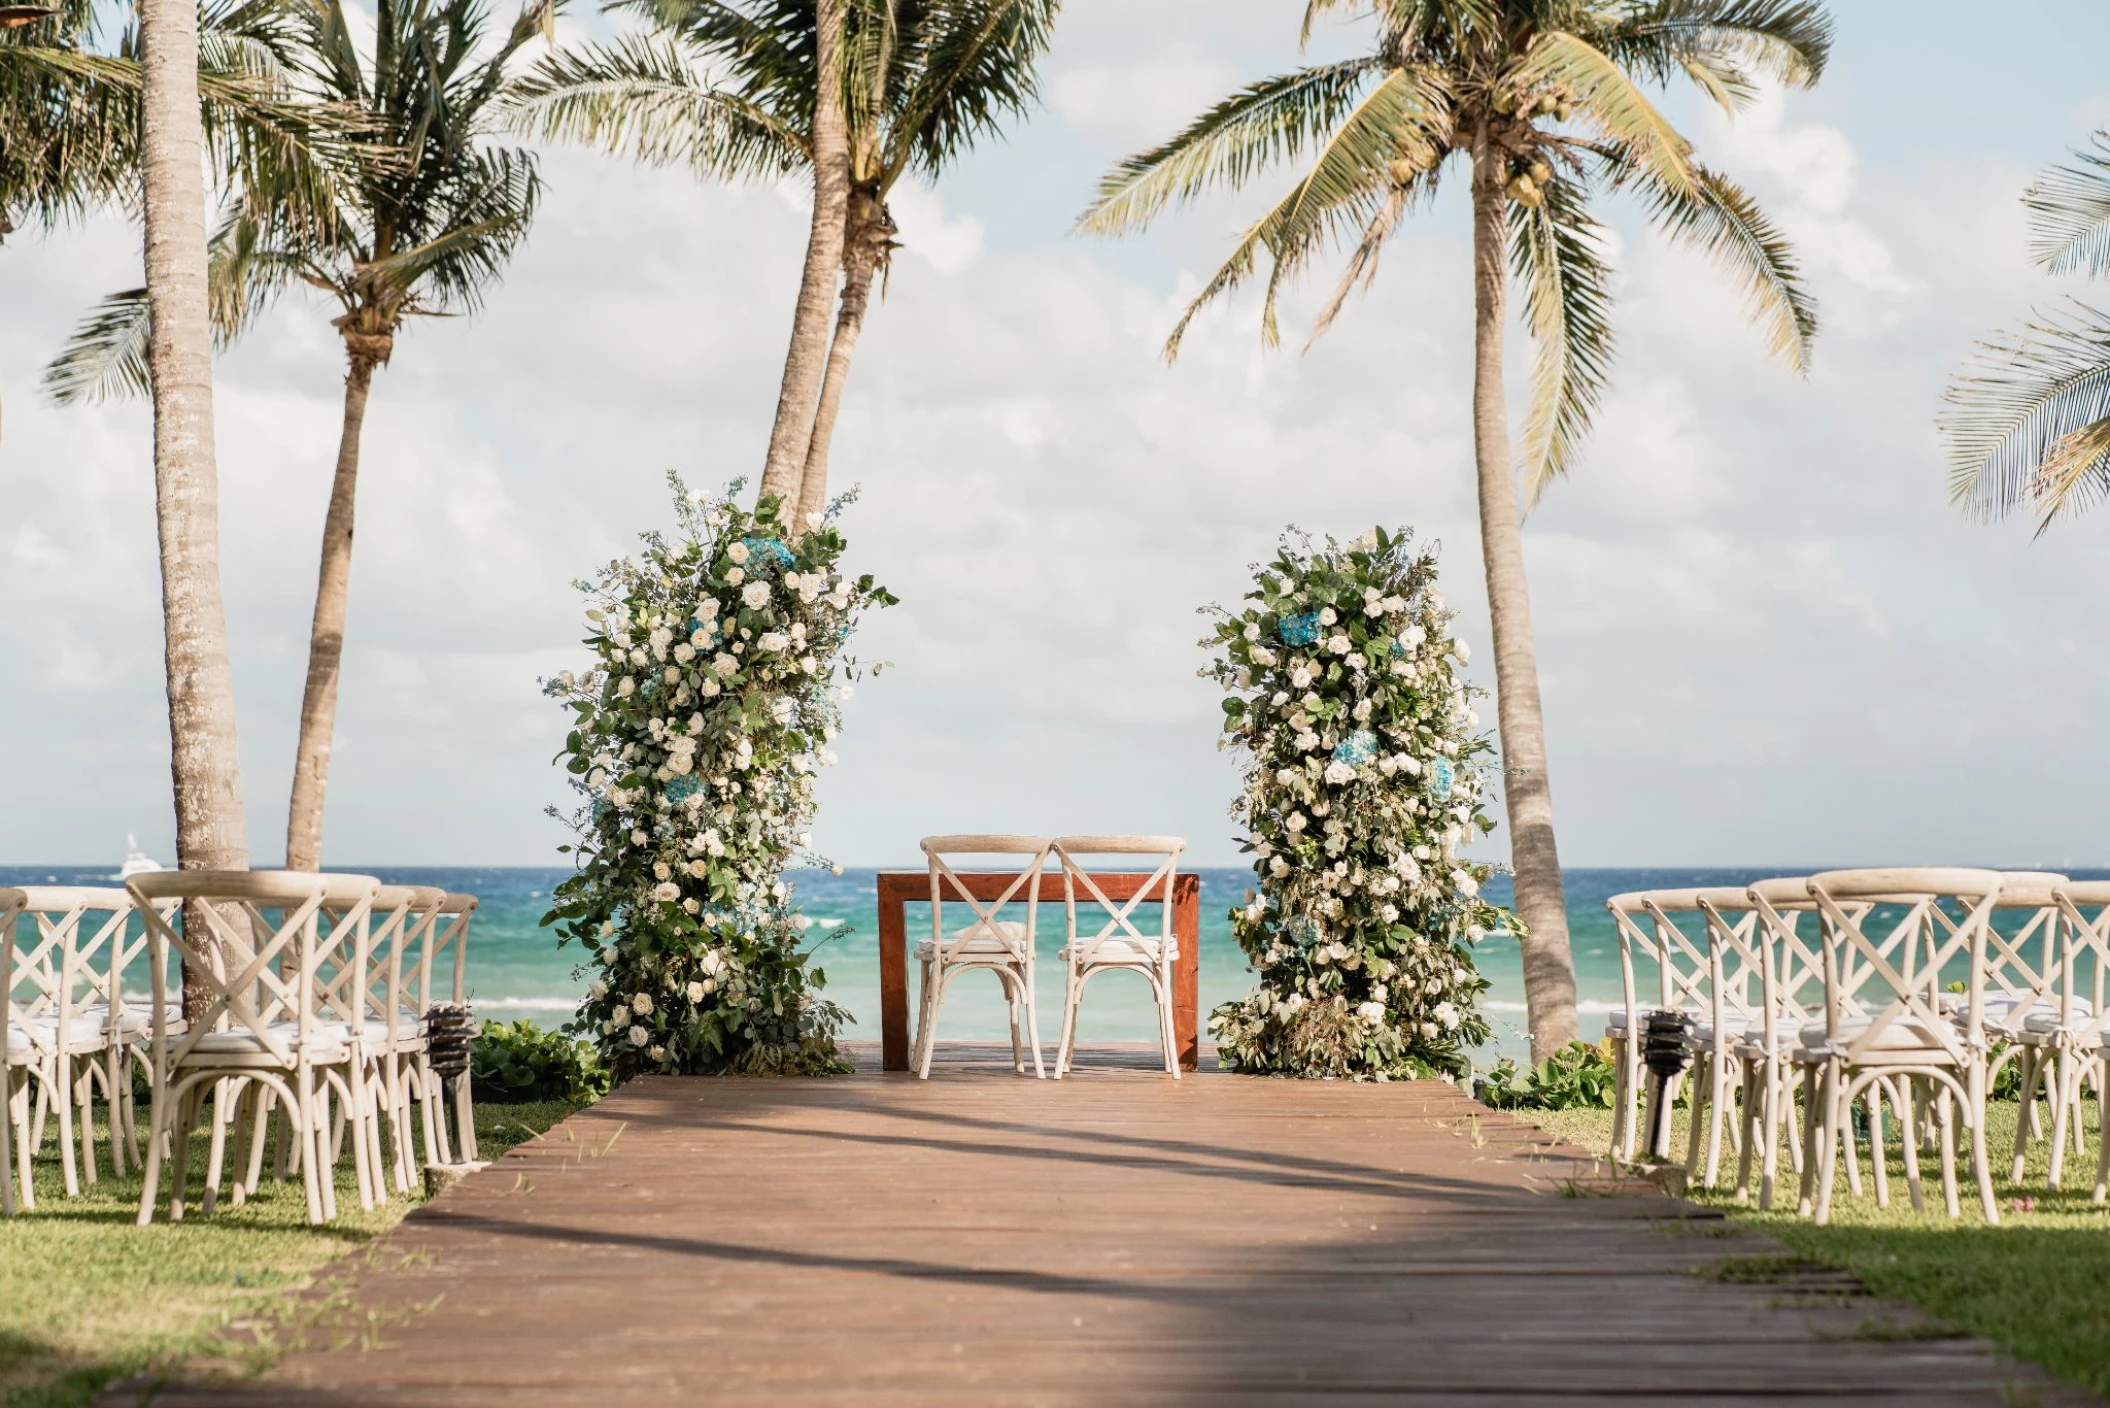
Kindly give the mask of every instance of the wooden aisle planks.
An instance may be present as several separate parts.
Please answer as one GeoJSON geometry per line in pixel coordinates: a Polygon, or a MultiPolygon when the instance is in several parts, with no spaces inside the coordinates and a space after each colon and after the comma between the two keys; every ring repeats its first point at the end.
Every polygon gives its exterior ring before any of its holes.
{"type": "Polygon", "coordinates": [[[166,1385],[153,1404],[421,1405],[666,1404],[810,1405],[1360,1405],[1747,1404],[1783,1399],[1924,1405],[2093,1402],[1970,1341],[1871,1337],[1867,1326],[1915,1323],[1836,1278],[1741,1286],[1692,1273],[1727,1259],[1778,1250],[1691,1206],[1608,1180],[1591,1159],[1438,1083],[1367,1086],[1149,1074],[1149,1054],[1099,1048],[1071,1081],[1017,1080],[992,1048],[953,1048],[930,1082],[873,1074],[829,1081],[644,1079],[423,1207],[318,1293],[335,1305],[262,1383],[166,1385]]]}

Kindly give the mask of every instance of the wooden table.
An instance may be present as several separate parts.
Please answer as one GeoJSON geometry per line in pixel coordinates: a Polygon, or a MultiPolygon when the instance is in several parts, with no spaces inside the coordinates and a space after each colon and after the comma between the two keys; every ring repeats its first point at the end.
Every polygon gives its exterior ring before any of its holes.
{"type": "MultiPolygon", "coordinates": [[[[929,902],[931,891],[928,871],[882,871],[877,878],[883,1071],[909,1071],[910,1052],[905,905],[911,901],[929,902]]],[[[1176,874],[1173,884],[1173,924],[1179,952],[1174,969],[1173,1020],[1181,1067],[1192,1072],[1199,1062],[1198,1023],[1199,881],[1194,874],[1176,874]]],[[[1124,901],[1134,896],[1151,877],[1143,872],[1091,872],[1091,878],[1109,900],[1124,901]]],[[[999,899],[1017,878],[1016,873],[958,872],[973,897],[985,903],[999,899]]],[[[1038,879],[1039,903],[1061,906],[1065,893],[1060,872],[1047,872],[1038,879]]],[[[1094,903],[1089,911],[1103,916],[1104,910],[1094,903]]],[[[1149,901],[1138,907],[1139,914],[1150,907],[1149,901]]]]}

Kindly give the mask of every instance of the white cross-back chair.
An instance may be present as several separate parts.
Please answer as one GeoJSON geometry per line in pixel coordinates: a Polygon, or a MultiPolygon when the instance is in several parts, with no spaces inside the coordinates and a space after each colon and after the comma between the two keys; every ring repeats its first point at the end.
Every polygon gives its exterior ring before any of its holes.
{"type": "MultiPolygon", "coordinates": [[[[1738,1198],[1749,1197],[1753,1163],[1759,1167],[1758,1204],[1770,1210],[1776,1186],[1783,1128],[1792,1167],[1798,1174],[1804,1165],[1802,1127],[1796,1115],[1794,1054],[1804,1028],[1821,1019],[1824,1008],[1823,949],[1808,918],[1816,909],[1805,878],[1777,878],[1757,882],[1745,891],[1745,901],[1757,922],[1749,940],[1759,961],[1761,990],[1757,1023],[1746,1029],[1739,1043],[1744,1070],[1744,1137],[1737,1189],[1738,1198]]],[[[1849,1150],[1849,1171],[1856,1168],[1849,1150]]]]}
{"type": "MultiPolygon", "coordinates": [[[[1645,1087],[1641,1048],[1649,1014],[1659,1010],[1687,1016],[1697,1027],[1713,1016],[1709,947],[1704,916],[1695,903],[1696,890],[1628,892],[1607,900],[1620,946],[1623,1003],[1608,1015],[1606,1035],[1613,1042],[1615,1059],[1615,1109],[1612,1153],[1615,1158],[1632,1161],[1641,1126],[1653,1126],[1653,1109],[1641,1109],[1641,1094],[1645,1087]],[[1673,914],[1686,917],[1683,928],[1673,914]]],[[[1665,1098],[1676,1099],[1676,1086],[1666,1089],[1665,1098]]],[[[1650,1150],[1651,1156],[1663,1156],[1667,1150],[1650,1150]]]]}
{"type": "Polygon", "coordinates": [[[2075,1127],[2079,1125],[2078,1109],[2084,1081],[2094,1082],[2098,1113],[2098,1160],[2092,1200],[2101,1205],[2110,1193],[2110,1122],[2103,1117],[2110,1116],[2110,1008],[2106,1008],[2106,977],[2110,977],[2110,881],[2070,881],[2054,887],[2054,898],[2060,910],[2068,945],[2064,981],[2068,988],[2086,987],[2093,1018],[2077,1022],[2072,1041],[2077,1056],[2072,1089],[2075,1127]]]}
{"type": "Polygon", "coordinates": [[[2049,1107],[2050,1156],[2048,1187],[2059,1188],[2068,1144],[2077,1154],[2081,1148],[2080,1089],[2082,1075],[2092,1052],[2096,1005],[2074,990],[2075,937],[2055,896],[2068,878],[2049,872],[2003,872],[2003,886],[1987,936],[1986,1035],[2000,1046],[1989,1059],[1988,1090],[2010,1062],[2019,1076],[2020,1102],[2010,1177],[2021,1180],[2030,1141],[2046,1132],[2036,1102],[2041,1093],[2049,1107]],[[2001,915],[2011,916],[2009,934],[1998,921],[2001,915]]]}
{"type": "MultiPolygon", "coordinates": [[[[372,877],[281,872],[195,871],[137,875],[126,886],[146,918],[154,1020],[151,1047],[152,1111],[139,1223],[152,1221],[165,1156],[172,1163],[169,1217],[180,1221],[184,1211],[190,1133],[208,1093],[214,1097],[214,1165],[218,1163],[225,1127],[268,1090],[282,1112],[297,1148],[310,1222],[319,1224],[337,1215],[330,1146],[333,1105],[349,1121],[363,1199],[376,1184],[365,1126],[369,1112],[354,1046],[344,1020],[334,1017],[320,975],[332,950],[343,944],[352,948],[353,994],[363,990],[369,911],[380,884],[372,877]],[[186,977],[203,1002],[183,1031],[166,1018],[167,1005],[186,977]],[[181,902],[181,910],[164,915],[160,907],[168,900],[181,902]]],[[[220,1169],[209,1167],[202,1209],[213,1209],[220,1169]]]]}
{"type": "Polygon", "coordinates": [[[1185,842],[1179,837],[1140,835],[1058,837],[1052,844],[1064,878],[1066,943],[1059,956],[1066,965],[1064,1013],[1055,1071],[1058,1080],[1073,1067],[1078,1009],[1087,982],[1103,973],[1121,971],[1139,973],[1147,980],[1157,1009],[1166,1073],[1178,1080],[1180,1071],[1173,1017],[1173,969],[1179,958],[1174,925],[1174,882],[1185,842]],[[1107,896],[1081,859],[1108,855],[1157,862],[1132,897],[1118,903],[1107,896]],[[1153,903],[1159,908],[1155,928],[1138,928],[1136,911],[1153,903]],[[1085,908],[1097,930],[1089,933],[1080,918],[1080,889],[1086,898],[1085,908]]]}
{"type": "MultiPolygon", "coordinates": [[[[1825,980],[1825,1017],[1803,1030],[1796,1057],[1805,1070],[1805,1136],[1803,1202],[1820,1226],[1829,1221],[1839,1146],[1851,1147],[1849,1112],[1857,1099],[1873,1092],[1899,1115],[1906,1173],[1915,1210],[1923,1206],[1917,1159],[1916,1112],[1932,1108],[1939,1123],[1945,1203],[1951,1218],[1959,1216],[1953,1120],[1960,1117],[1967,1130],[1984,1219],[1999,1223],[1985,1135],[1989,1042],[1985,1032],[1987,933],[2003,884],[1999,872],[1954,868],[1907,868],[1826,872],[1809,878],[1809,893],[1817,905],[1825,980]],[[1944,978],[1960,964],[1965,976],[1961,1002],[1951,1000],[1944,978]]],[[[1878,1201],[1888,1201],[1884,1155],[1878,1138],[1871,1157],[1878,1201]]],[[[1871,1134],[1880,1128],[1880,1109],[1870,1104],[1871,1134]]]]}
{"type": "Polygon", "coordinates": [[[1049,853],[1050,841],[1040,837],[984,834],[926,837],[919,844],[927,859],[931,888],[931,936],[917,945],[922,980],[914,1062],[919,1079],[928,1079],[940,1007],[952,980],[968,971],[988,971],[997,977],[1007,1002],[1015,1071],[1025,1074],[1022,1021],[1036,1079],[1045,1075],[1037,1025],[1034,974],[1039,881],[1049,853]],[[997,898],[989,903],[976,899],[951,859],[966,857],[1008,856],[1025,858],[997,898]],[[1026,917],[1023,922],[997,917],[1011,903],[1023,903],[1026,917]],[[949,930],[963,904],[971,916],[963,926],[949,930]],[[952,905],[953,920],[946,919],[946,905],[952,905]]]}
{"type": "Polygon", "coordinates": [[[16,1206],[17,1158],[19,1154],[19,1179],[26,1200],[32,1198],[26,1114],[28,1079],[35,1053],[26,1035],[17,1032],[14,996],[15,927],[25,900],[21,890],[0,887],[0,1215],[13,1216],[16,1206]]]}
{"type": "Polygon", "coordinates": [[[109,1110],[112,1171],[121,1175],[139,1153],[132,1121],[130,1048],[145,1035],[149,1015],[145,1007],[125,1005],[124,974],[143,943],[143,928],[135,932],[133,902],[123,889],[63,886],[25,886],[14,973],[25,999],[18,1010],[17,1030],[26,1033],[38,1059],[32,1065],[37,1091],[27,1135],[31,1151],[41,1146],[46,1119],[55,1118],[66,1195],[77,1196],[83,1181],[92,1184],[98,1180],[93,1113],[94,1097],[99,1088],[109,1110]]]}

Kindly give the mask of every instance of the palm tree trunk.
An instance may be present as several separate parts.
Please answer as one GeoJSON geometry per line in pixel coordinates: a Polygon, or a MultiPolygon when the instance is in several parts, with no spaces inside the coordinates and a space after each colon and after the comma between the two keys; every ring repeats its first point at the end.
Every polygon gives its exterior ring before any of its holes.
{"type": "Polygon", "coordinates": [[[824,511],[827,499],[829,453],[848,372],[868,309],[870,290],[878,269],[889,254],[897,227],[882,202],[861,190],[853,194],[847,228],[841,301],[804,467],[795,524],[803,526],[809,515],[824,511]]]}
{"type": "Polygon", "coordinates": [[[1576,1037],[1575,985],[1561,872],[1556,848],[1517,491],[1511,459],[1503,378],[1507,236],[1501,155],[1482,143],[1475,149],[1473,177],[1475,323],[1474,418],[1480,525],[1494,648],[1505,807],[1510,830],[1516,910],[1529,931],[1520,942],[1533,1060],[1539,1060],[1576,1037]]]}
{"type": "MultiPolygon", "coordinates": [[[[149,360],[154,416],[154,467],[178,866],[187,869],[247,869],[248,863],[230,658],[220,581],[201,118],[197,85],[197,11],[194,0],[142,0],[144,269],[151,317],[149,360]]],[[[206,996],[186,973],[185,1005],[196,1016],[206,996]]]]}
{"type": "Polygon", "coordinates": [[[809,239],[780,394],[758,498],[776,497],[782,505],[796,504],[811,437],[816,404],[828,355],[828,324],[842,262],[848,194],[848,139],[842,101],[841,43],[845,0],[817,0],[817,71],[820,76],[812,132],[815,195],[809,239]]]}
{"type": "Polygon", "coordinates": [[[349,353],[339,451],[326,515],[288,821],[285,865],[288,870],[319,870],[323,819],[342,659],[362,428],[377,359],[356,349],[349,353]]]}

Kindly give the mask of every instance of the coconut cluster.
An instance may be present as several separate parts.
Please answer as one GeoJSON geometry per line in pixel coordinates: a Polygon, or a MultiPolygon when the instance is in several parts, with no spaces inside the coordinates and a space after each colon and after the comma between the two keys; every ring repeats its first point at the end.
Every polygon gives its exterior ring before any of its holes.
{"type": "Polygon", "coordinates": [[[1243,1070],[1286,1075],[1379,1078],[1461,1073],[1469,1050],[1489,1034],[1476,1002],[1486,986],[1473,967],[1472,945],[1485,934],[1517,923],[1480,894],[1492,868],[1460,854],[1470,837],[1491,830],[1478,763],[1492,752],[1460,673],[1468,650],[1452,636],[1432,553],[1413,549],[1410,533],[1376,530],[1345,546],[1290,535],[1238,611],[1213,608],[1215,662],[1204,672],[1226,690],[1224,744],[1245,757],[1244,787],[1232,813],[1242,824],[1258,883],[1231,917],[1235,936],[1260,977],[1256,991],[1212,1014],[1221,1059],[1243,1070]]]}

